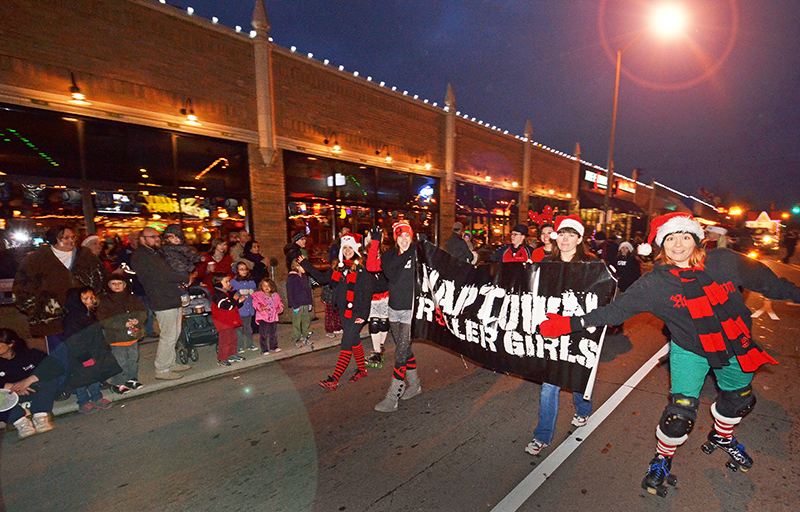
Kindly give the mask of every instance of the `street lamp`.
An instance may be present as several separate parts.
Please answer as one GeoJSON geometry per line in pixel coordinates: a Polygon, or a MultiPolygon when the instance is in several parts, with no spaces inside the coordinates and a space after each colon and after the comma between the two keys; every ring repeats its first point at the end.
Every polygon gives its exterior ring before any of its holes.
{"type": "MultiPolygon", "coordinates": [[[[616,126],[622,53],[624,52],[646,32],[642,30],[623,48],[617,52],[614,97],[613,104],[612,121],[607,169],[607,184],[604,205],[606,212],[606,225],[610,228],[612,220],[611,200],[614,170],[614,162],[613,158],[616,126]]],[[[683,12],[678,6],[671,4],[662,4],[652,10],[650,22],[652,31],[663,37],[674,37],[681,32],[685,23],[685,17],[683,12]]]]}

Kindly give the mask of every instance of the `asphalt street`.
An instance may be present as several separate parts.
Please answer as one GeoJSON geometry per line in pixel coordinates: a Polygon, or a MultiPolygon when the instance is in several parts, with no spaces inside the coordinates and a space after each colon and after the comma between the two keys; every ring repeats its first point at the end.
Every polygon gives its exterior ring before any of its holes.
{"type": "MultiPolygon", "coordinates": [[[[699,448],[713,423],[708,409],[716,394],[711,377],[702,391],[698,423],[688,442],[677,451],[673,468],[679,482],[664,499],[647,494],[639,485],[655,448],[654,430],[668,397],[669,364],[657,364],[588,437],[568,424],[574,411],[569,394],[563,392],[555,444],[534,458],[523,451],[535,428],[540,385],[486,370],[429,343],[414,344],[424,391],[391,414],[376,413],[372,407],[383,397],[390,378],[390,368],[370,370],[368,377],[354,384],[344,380],[336,392],[325,391],[316,384],[333,370],[337,349],[320,350],[223,374],[218,377],[126,399],[111,409],[85,417],[75,413],[57,416],[54,431],[19,441],[13,432],[4,434],[0,446],[1,510],[118,511],[492,511],[568,437],[579,438],[576,449],[536,489],[521,489],[528,497],[516,510],[576,511],[612,507],[616,510],[797,511],[800,482],[800,394],[798,390],[800,307],[774,301],[777,322],[765,314],[754,320],[754,336],[781,364],[760,369],[753,384],[759,403],[735,432],[756,462],[748,473],[732,473],[723,466],[727,458],[720,451],[706,456],[699,448]]],[[[650,315],[641,315],[625,323],[625,333],[607,338],[594,397],[596,410],[651,358],[665,342],[660,322],[650,315]]],[[[800,284],[799,269],[770,262],[776,272],[800,284]]],[[[760,296],[750,293],[747,304],[755,311],[763,304],[760,296]]]]}

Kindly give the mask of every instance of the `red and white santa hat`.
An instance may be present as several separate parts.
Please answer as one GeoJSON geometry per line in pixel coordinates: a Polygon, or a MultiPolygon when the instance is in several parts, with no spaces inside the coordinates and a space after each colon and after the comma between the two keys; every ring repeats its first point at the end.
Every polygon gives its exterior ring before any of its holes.
{"type": "Polygon", "coordinates": [[[351,247],[360,258],[361,235],[353,233],[349,233],[341,236],[340,242],[339,255],[339,261],[342,262],[346,260],[343,254],[343,247],[351,247]]]}
{"type": "Polygon", "coordinates": [[[394,239],[396,240],[401,234],[406,233],[413,237],[414,234],[411,225],[407,221],[403,220],[397,222],[393,224],[392,229],[394,239]]]}
{"type": "Polygon", "coordinates": [[[579,216],[574,214],[567,216],[557,216],[555,220],[555,225],[553,233],[551,234],[551,238],[556,239],[558,231],[564,228],[573,228],[582,238],[584,234],[584,227],[579,216]]]}
{"type": "Polygon", "coordinates": [[[702,227],[699,222],[694,219],[692,215],[685,213],[679,213],[677,212],[657,217],[651,221],[651,230],[648,239],[648,243],[655,241],[657,245],[662,246],[664,238],[673,233],[687,233],[692,235],[698,246],[705,235],[702,227]]]}

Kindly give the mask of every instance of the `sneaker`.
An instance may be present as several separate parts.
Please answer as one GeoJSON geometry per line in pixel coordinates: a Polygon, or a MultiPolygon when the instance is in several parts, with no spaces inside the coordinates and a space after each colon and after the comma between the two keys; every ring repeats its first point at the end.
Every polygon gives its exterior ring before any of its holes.
{"type": "Polygon", "coordinates": [[[259,350],[259,348],[254,346],[252,347],[250,347],[245,350],[251,351],[255,351],[259,350]]]}
{"type": "Polygon", "coordinates": [[[237,351],[238,354],[242,354],[245,353],[245,349],[243,348],[239,349],[237,351]]]}
{"type": "Polygon", "coordinates": [[[531,442],[527,444],[525,448],[525,452],[531,455],[535,456],[539,454],[544,447],[549,446],[546,444],[541,442],[534,438],[531,442]]]}
{"type": "Polygon", "coordinates": [[[111,388],[113,392],[121,395],[127,393],[131,391],[131,388],[125,385],[121,385],[117,386],[112,386],[112,388],[111,388]]]}
{"type": "Polygon", "coordinates": [[[312,336],[313,335],[313,331],[310,331],[307,333],[306,340],[312,336]]]}
{"type": "Polygon", "coordinates": [[[585,426],[588,420],[588,417],[582,416],[575,414],[570,424],[576,427],[581,427],[585,426]]]}
{"type": "Polygon", "coordinates": [[[138,380],[129,380],[124,384],[128,387],[133,390],[136,390],[141,388],[145,385],[141,384],[138,380]]]}
{"type": "Polygon", "coordinates": [[[331,375],[325,380],[321,381],[320,380],[318,384],[322,387],[329,390],[334,391],[337,389],[338,385],[338,380],[334,379],[331,375]]]}
{"type": "Polygon", "coordinates": [[[92,403],[95,408],[105,410],[109,409],[113,406],[113,402],[105,398],[100,398],[102,399],[92,402],[92,403]]]}
{"type": "Polygon", "coordinates": [[[342,334],[343,332],[343,330],[337,330],[332,333],[336,334],[342,334]]]}
{"type": "Polygon", "coordinates": [[[176,364],[171,366],[170,371],[175,372],[179,372],[186,371],[192,368],[192,366],[181,364],[176,364]]]}
{"type": "Polygon", "coordinates": [[[52,424],[48,413],[35,413],[32,419],[33,425],[37,433],[41,433],[49,431],[54,429],[52,424]]]}
{"type": "Polygon", "coordinates": [[[276,347],[276,348],[271,351],[273,352],[280,352],[282,349],[280,347],[276,347]]]}
{"type": "Polygon", "coordinates": [[[229,363],[230,362],[239,362],[247,360],[243,357],[238,355],[233,355],[228,358],[229,363]]]}
{"type": "Polygon", "coordinates": [[[21,418],[14,423],[14,427],[16,428],[18,433],[19,439],[23,439],[37,433],[37,431],[34,426],[30,419],[26,415],[26,417],[21,418]]]}
{"type": "Polygon", "coordinates": [[[88,402],[79,408],[78,412],[85,415],[92,414],[98,411],[98,409],[94,406],[92,402],[88,402]]]}
{"type": "Polygon", "coordinates": [[[335,338],[336,336],[336,334],[332,332],[328,332],[327,334],[326,332],[326,337],[331,338],[335,338]]]}
{"type": "Polygon", "coordinates": [[[356,370],[356,371],[353,376],[348,380],[351,382],[355,382],[367,376],[367,370],[365,369],[363,370],[356,370]]]}
{"type": "Polygon", "coordinates": [[[270,353],[270,351],[262,351],[262,355],[269,355],[270,353]]]}
{"type": "Polygon", "coordinates": [[[224,367],[228,367],[231,366],[232,363],[227,360],[218,360],[217,362],[218,366],[224,367]]]}
{"type": "Polygon", "coordinates": [[[162,380],[176,380],[182,378],[182,375],[171,371],[155,373],[155,379],[162,380]]]}

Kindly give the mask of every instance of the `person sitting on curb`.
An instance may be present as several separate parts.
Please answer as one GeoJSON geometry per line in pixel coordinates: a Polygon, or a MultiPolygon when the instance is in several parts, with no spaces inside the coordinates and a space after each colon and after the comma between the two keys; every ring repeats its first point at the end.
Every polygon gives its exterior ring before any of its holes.
{"type": "Polygon", "coordinates": [[[0,327],[0,385],[4,389],[16,394],[30,402],[31,419],[27,416],[24,408],[18,403],[10,409],[0,413],[0,421],[13,425],[17,430],[19,438],[23,439],[32,435],[49,431],[53,429],[50,417],[58,387],[58,379],[65,371],[59,360],[36,349],[29,349],[24,339],[13,330],[0,327]]]}

